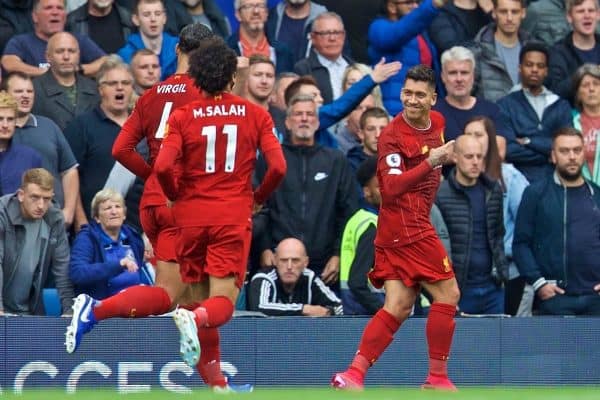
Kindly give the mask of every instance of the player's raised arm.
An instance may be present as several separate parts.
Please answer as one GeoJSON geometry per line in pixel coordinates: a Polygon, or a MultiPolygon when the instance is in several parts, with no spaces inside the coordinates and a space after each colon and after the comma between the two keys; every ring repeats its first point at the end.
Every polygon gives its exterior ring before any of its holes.
{"type": "Polygon", "coordinates": [[[391,153],[380,156],[379,164],[381,184],[384,192],[389,195],[394,197],[402,194],[408,191],[419,182],[433,169],[441,166],[449,161],[454,147],[454,139],[441,146],[430,150],[428,158],[423,160],[418,166],[406,171],[401,155],[397,153],[391,153]]]}

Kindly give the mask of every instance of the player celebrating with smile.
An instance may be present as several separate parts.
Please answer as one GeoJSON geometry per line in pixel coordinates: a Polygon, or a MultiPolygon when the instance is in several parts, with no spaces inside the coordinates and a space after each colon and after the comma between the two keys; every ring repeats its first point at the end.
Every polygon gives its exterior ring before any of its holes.
{"type": "Polygon", "coordinates": [[[191,55],[189,73],[202,91],[202,98],[176,110],[169,119],[166,135],[154,166],[160,185],[171,202],[175,223],[179,227],[176,249],[182,280],[191,285],[194,300],[202,302],[193,312],[180,308],[175,311],[174,319],[180,332],[180,352],[185,362],[192,367],[199,361],[200,351],[197,329],[219,328],[232,317],[237,296],[244,281],[251,237],[251,217],[253,210],[258,210],[285,176],[286,166],[281,147],[273,132],[273,123],[270,116],[262,107],[227,92],[233,83],[237,60],[234,52],[219,38],[206,39],[191,55]],[[252,179],[258,148],[268,163],[268,170],[261,185],[253,192],[252,179]]]}
{"type": "Polygon", "coordinates": [[[426,326],[426,334],[429,350],[429,375],[422,387],[446,390],[456,390],[447,373],[447,363],[455,325],[454,318],[459,298],[459,291],[449,259],[430,221],[429,215],[440,181],[442,164],[448,161],[453,151],[453,141],[443,144],[444,117],[431,109],[436,100],[434,72],[423,64],[412,68],[407,73],[401,95],[404,110],[382,131],[378,144],[378,176],[382,199],[375,242],[376,250],[374,267],[369,277],[375,287],[385,286],[385,300],[383,308],[378,311],[365,327],[357,352],[349,368],[345,371],[334,375],[331,382],[334,388],[361,391],[367,370],[381,355],[392,341],[395,333],[410,313],[422,286],[433,296],[426,326]]]}

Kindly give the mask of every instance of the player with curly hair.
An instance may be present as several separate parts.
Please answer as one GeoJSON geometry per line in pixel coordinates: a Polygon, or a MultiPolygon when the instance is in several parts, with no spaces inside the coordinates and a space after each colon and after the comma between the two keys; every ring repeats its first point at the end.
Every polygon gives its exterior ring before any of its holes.
{"type": "Polygon", "coordinates": [[[233,315],[234,305],[245,278],[251,235],[251,217],[253,212],[259,209],[285,176],[286,166],[281,147],[273,132],[273,123],[269,114],[263,108],[229,92],[234,82],[237,61],[235,53],[220,38],[206,39],[191,55],[189,73],[202,92],[200,99],[174,111],[168,121],[168,127],[154,169],[165,194],[172,203],[173,216],[179,229],[176,247],[182,281],[191,284],[193,299],[201,304],[192,311],[180,308],[175,311],[174,320],[180,332],[180,352],[187,365],[194,366],[200,358],[199,329],[217,328],[228,322],[233,315]],[[261,184],[253,191],[252,177],[259,148],[270,166],[261,184]]]}
{"type": "MultiPolygon", "coordinates": [[[[126,168],[145,181],[144,191],[140,204],[140,218],[142,226],[152,245],[156,259],[156,286],[135,285],[101,301],[81,293],[75,300],[72,320],[67,329],[65,343],[68,354],[76,351],[86,333],[92,330],[97,322],[114,317],[139,318],[166,313],[174,309],[177,304],[193,309],[199,305],[192,302],[189,286],[181,278],[175,250],[177,228],[171,210],[167,205],[167,199],[153,171],[153,165],[158,155],[169,116],[173,110],[201,98],[201,93],[188,73],[190,55],[203,41],[215,35],[205,25],[197,23],[186,26],[181,30],[177,46],[178,64],[176,73],[146,91],[137,102],[132,114],[124,125],[113,146],[113,157],[126,168]],[[145,139],[151,155],[147,161],[136,150],[136,146],[145,139]]],[[[198,330],[198,339],[204,348],[197,369],[204,382],[212,388],[234,388],[220,370],[219,332],[216,328],[207,327],[198,330]]],[[[130,262],[114,266],[114,271],[102,271],[106,274],[117,273],[127,266],[130,262]]]]}

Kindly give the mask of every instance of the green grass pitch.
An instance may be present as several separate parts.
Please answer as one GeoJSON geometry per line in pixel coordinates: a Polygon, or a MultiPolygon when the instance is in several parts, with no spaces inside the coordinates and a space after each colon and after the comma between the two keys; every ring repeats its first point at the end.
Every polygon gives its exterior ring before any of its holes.
{"type": "MultiPolygon", "coordinates": [[[[447,399],[468,400],[600,400],[600,387],[564,387],[542,388],[506,388],[502,387],[488,388],[464,388],[456,393],[446,393],[403,388],[381,388],[371,387],[360,393],[335,391],[327,388],[291,388],[287,389],[279,388],[274,389],[258,388],[253,393],[233,395],[234,397],[243,400],[340,400],[344,399],[355,400],[441,400],[447,399]]],[[[106,390],[79,390],[74,394],[68,395],[62,390],[32,390],[26,391],[21,395],[12,394],[4,388],[4,392],[0,399],[28,400],[32,399],[41,400],[98,400],[111,399],[134,400],[158,400],[189,399],[198,400],[223,398],[223,395],[218,395],[206,390],[196,390],[190,395],[179,395],[159,390],[143,393],[120,395],[114,391],[106,390]]]]}

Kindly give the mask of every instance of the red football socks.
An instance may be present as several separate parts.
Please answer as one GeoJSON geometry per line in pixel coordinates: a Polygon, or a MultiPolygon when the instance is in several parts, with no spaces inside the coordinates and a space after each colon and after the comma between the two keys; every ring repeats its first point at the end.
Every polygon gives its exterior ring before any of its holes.
{"type": "Polygon", "coordinates": [[[429,350],[429,374],[447,377],[447,363],[453,336],[455,325],[454,317],[456,312],[456,306],[437,302],[431,305],[426,325],[426,333],[429,350]]]}
{"type": "Polygon", "coordinates": [[[220,369],[220,347],[219,349],[220,340],[219,333],[217,328],[200,328],[198,331],[198,337],[200,342],[201,352],[200,358],[197,369],[203,380],[209,387],[218,386],[222,387],[227,384],[226,380],[220,369]]]}
{"type": "Polygon", "coordinates": [[[201,306],[194,310],[196,324],[199,329],[203,327],[218,327],[225,324],[231,319],[234,310],[234,306],[230,299],[224,296],[217,296],[209,298],[202,303],[201,306]]]}
{"type": "Polygon", "coordinates": [[[132,318],[138,318],[163,314],[169,311],[171,307],[171,300],[167,292],[162,287],[152,286],[138,285],[127,288],[115,295],[101,301],[98,305],[93,308],[93,315],[97,321],[113,317],[132,318]]]}
{"type": "Polygon", "coordinates": [[[392,341],[395,333],[399,328],[401,324],[395,317],[382,308],[378,311],[368,323],[363,333],[357,354],[354,359],[348,371],[354,375],[357,375],[364,379],[366,371],[382,354],[392,341]]]}

